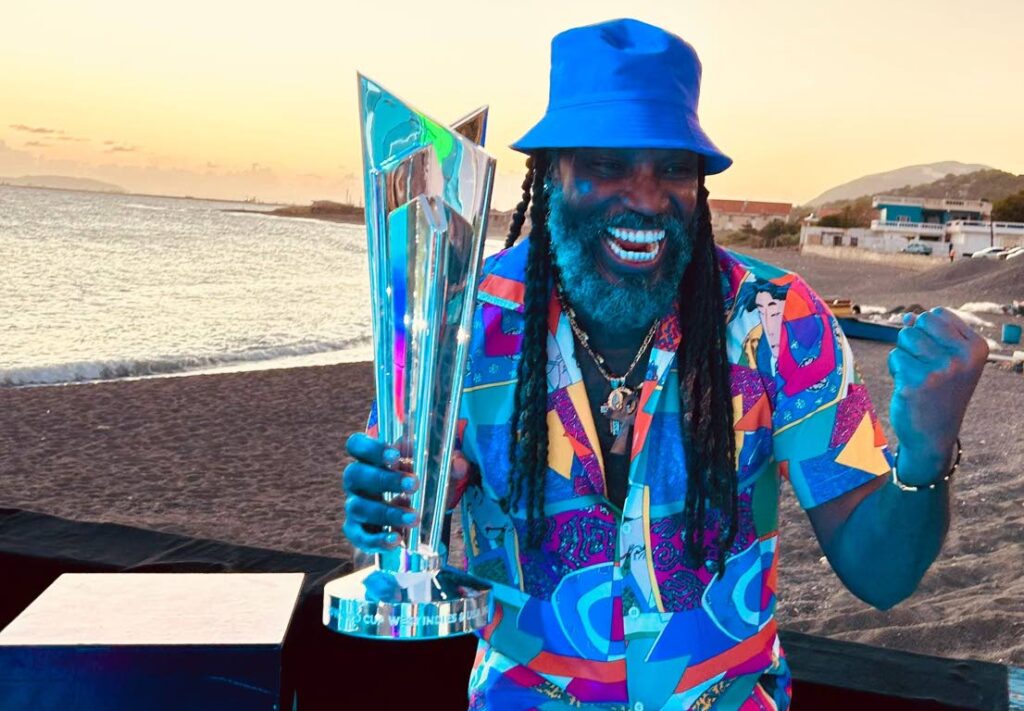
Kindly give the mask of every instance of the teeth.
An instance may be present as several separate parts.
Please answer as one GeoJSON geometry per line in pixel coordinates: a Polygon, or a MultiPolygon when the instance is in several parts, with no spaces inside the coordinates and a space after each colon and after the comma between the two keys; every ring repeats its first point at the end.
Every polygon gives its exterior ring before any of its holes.
{"type": "Polygon", "coordinates": [[[621,247],[613,240],[607,240],[608,245],[615,255],[624,261],[635,262],[643,262],[652,261],[656,258],[660,251],[660,245],[656,244],[652,251],[637,252],[625,250],[621,247]]]}
{"type": "Polygon", "coordinates": [[[665,237],[665,230],[633,230],[613,227],[609,227],[608,232],[617,239],[628,242],[647,244],[659,242],[665,237]]]}
{"type": "Polygon", "coordinates": [[[636,230],[610,227],[606,230],[614,239],[606,240],[610,248],[615,255],[624,261],[637,263],[652,261],[659,255],[661,243],[665,236],[665,230],[636,230]],[[616,241],[647,245],[647,249],[639,251],[624,250],[616,241]]]}

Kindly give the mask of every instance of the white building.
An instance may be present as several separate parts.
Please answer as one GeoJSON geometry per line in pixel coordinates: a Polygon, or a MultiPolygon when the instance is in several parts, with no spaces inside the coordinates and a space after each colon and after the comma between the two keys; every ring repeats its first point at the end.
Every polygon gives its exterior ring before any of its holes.
{"type": "Polygon", "coordinates": [[[1002,222],[990,222],[992,204],[985,200],[938,199],[890,196],[876,196],[871,204],[879,213],[879,218],[871,221],[871,229],[847,229],[806,226],[801,229],[801,245],[850,246],[891,253],[900,252],[913,243],[918,242],[931,246],[933,258],[948,259],[951,246],[956,255],[966,255],[990,246],[1010,247],[1024,245],[1024,223],[1002,222]]]}
{"type": "Polygon", "coordinates": [[[1024,245],[1024,223],[1006,222],[989,222],[958,220],[946,224],[946,237],[957,253],[966,254],[991,246],[1010,248],[1024,245]]]}
{"type": "Polygon", "coordinates": [[[748,225],[756,230],[760,230],[773,220],[787,221],[793,204],[761,201],[718,199],[709,199],[708,206],[711,213],[713,230],[717,233],[739,230],[748,225]]]}

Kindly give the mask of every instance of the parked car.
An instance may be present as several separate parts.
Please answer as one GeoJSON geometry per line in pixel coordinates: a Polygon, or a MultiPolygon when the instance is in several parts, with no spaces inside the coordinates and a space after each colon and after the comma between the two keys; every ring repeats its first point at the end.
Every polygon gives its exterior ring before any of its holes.
{"type": "Polygon", "coordinates": [[[912,242],[900,251],[907,254],[916,254],[928,256],[932,255],[932,247],[926,244],[919,242],[912,242]]]}
{"type": "Polygon", "coordinates": [[[1004,258],[1007,260],[1024,257],[1024,246],[1011,249],[1007,252],[1004,258]]]}
{"type": "Polygon", "coordinates": [[[1007,250],[1003,247],[990,247],[974,252],[971,256],[971,258],[1003,259],[1007,250]]]}

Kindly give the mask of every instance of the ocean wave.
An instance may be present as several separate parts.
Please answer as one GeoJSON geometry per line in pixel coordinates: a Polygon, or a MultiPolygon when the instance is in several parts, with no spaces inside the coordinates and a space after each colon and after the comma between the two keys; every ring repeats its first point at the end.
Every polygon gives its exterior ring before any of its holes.
{"type": "Polygon", "coordinates": [[[170,209],[165,206],[158,206],[146,204],[134,203],[127,203],[126,206],[127,207],[135,209],[139,209],[159,211],[167,211],[170,209]]]}
{"type": "Polygon", "coordinates": [[[0,371],[0,387],[52,385],[185,374],[196,374],[217,371],[258,369],[261,364],[268,367],[287,367],[305,359],[309,365],[309,356],[337,353],[341,362],[342,354],[353,351],[360,352],[367,350],[371,343],[369,336],[349,340],[290,344],[268,347],[256,347],[236,352],[207,356],[189,355],[134,359],[120,359],[85,361],[39,366],[21,367],[0,371]]]}
{"type": "Polygon", "coordinates": [[[275,215],[270,211],[239,209],[233,209],[229,210],[224,210],[225,214],[239,216],[248,216],[278,221],[283,220],[288,223],[299,222],[309,223],[318,225],[345,224],[348,223],[334,223],[332,221],[309,217],[280,215],[275,215]]]}

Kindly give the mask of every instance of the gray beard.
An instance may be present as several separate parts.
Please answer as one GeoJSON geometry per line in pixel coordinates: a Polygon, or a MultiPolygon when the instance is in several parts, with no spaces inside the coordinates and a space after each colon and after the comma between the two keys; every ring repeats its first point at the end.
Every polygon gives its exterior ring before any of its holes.
{"type": "Polygon", "coordinates": [[[549,215],[548,224],[553,250],[553,259],[561,277],[563,290],[575,310],[587,319],[609,328],[642,328],[665,316],[674,303],[682,277],[692,257],[692,236],[683,228],[667,229],[662,277],[652,284],[647,275],[635,274],[624,275],[613,285],[598,272],[596,250],[603,249],[601,244],[607,223],[603,220],[585,220],[580,225],[568,211],[559,185],[550,185],[549,190],[549,215]]]}

